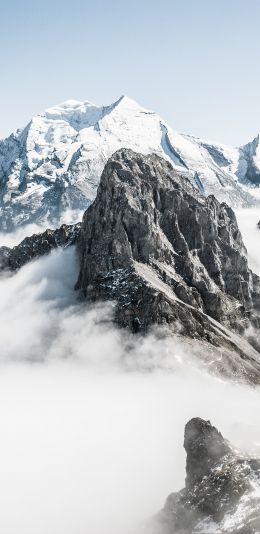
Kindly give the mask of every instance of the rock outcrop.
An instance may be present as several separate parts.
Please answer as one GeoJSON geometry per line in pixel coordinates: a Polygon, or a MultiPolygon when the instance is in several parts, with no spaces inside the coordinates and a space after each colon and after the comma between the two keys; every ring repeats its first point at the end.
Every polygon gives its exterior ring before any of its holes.
{"type": "Polygon", "coordinates": [[[77,287],[85,297],[95,301],[105,299],[116,300],[115,318],[120,326],[126,326],[135,331],[145,332],[153,325],[164,325],[172,330],[194,338],[203,339],[215,345],[222,345],[243,352],[240,343],[230,338],[226,327],[242,334],[249,325],[259,326],[258,311],[260,307],[260,279],[250,271],[243,243],[234,212],[225,204],[221,204],[213,197],[204,198],[191,184],[188,179],[175,172],[170,163],[154,155],[145,157],[128,150],[124,149],[115,153],[104,169],[96,199],[85,213],[79,242],[81,259],[81,266],[77,287]]]}
{"type": "Polygon", "coordinates": [[[164,331],[192,340],[193,352],[204,355],[208,353],[207,364],[222,374],[231,374],[237,378],[256,383],[260,383],[260,369],[259,342],[255,333],[260,324],[259,318],[260,298],[260,280],[248,267],[246,252],[233,210],[225,204],[221,204],[213,197],[205,197],[196,190],[185,176],[180,176],[167,161],[157,156],[143,156],[123,148],[114,154],[105,167],[95,202],[85,212],[83,223],[70,226],[63,225],[59,230],[47,230],[43,234],[31,236],[12,249],[0,248],[0,265],[13,271],[30,260],[51,251],[55,247],[78,243],[80,262],[80,272],[76,286],[82,296],[92,301],[109,300],[115,302],[115,320],[119,326],[128,328],[134,332],[145,333],[153,326],[163,327],[164,331]],[[248,330],[248,342],[240,336],[248,330]]]}
{"type": "Polygon", "coordinates": [[[170,494],[163,509],[154,521],[157,534],[176,534],[211,533],[248,534],[259,533],[260,529],[260,460],[243,456],[233,450],[229,443],[224,439],[220,432],[207,421],[194,417],[185,427],[184,447],[187,454],[185,488],[178,493],[170,494]]]}
{"type": "Polygon", "coordinates": [[[13,271],[18,269],[33,259],[46,254],[58,247],[65,247],[76,243],[79,237],[81,225],[81,223],[73,225],[63,225],[58,229],[53,230],[48,229],[42,233],[33,235],[24,239],[20,244],[12,248],[4,247],[0,247],[0,269],[7,269],[13,271]]]}
{"type": "MultiPolygon", "coordinates": [[[[103,173],[96,201],[86,212],[84,217],[80,242],[82,260],[78,286],[88,296],[95,299],[105,297],[109,291],[109,298],[118,295],[118,287],[122,287],[129,277],[145,278],[154,276],[155,286],[158,279],[171,289],[177,299],[205,313],[227,325],[237,325],[249,315],[253,308],[260,308],[260,279],[249,270],[245,250],[234,212],[225,204],[221,204],[213,197],[206,198],[198,193],[185,177],[180,177],[173,169],[169,163],[156,156],[143,157],[128,150],[119,150],[110,160],[103,173]]],[[[136,318],[140,324],[140,328],[144,328],[151,323],[150,309],[146,318],[143,309],[139,310],[137,304],[133,313],[133,300],[129,307],[125,306],[121,314],[122,323],[129,323],[136,318]]]]}

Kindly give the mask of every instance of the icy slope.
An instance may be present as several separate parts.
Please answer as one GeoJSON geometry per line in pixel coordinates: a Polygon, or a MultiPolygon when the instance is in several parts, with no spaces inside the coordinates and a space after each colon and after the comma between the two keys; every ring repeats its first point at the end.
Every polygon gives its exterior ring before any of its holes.
{"type": "Polygon", "coordinates": [[[175,133],[156,113],[146,110],[124,95],[117,101],[108,107],[99,107],[87,102],[81,102],[70,100],[53,107],[38,115],[22,130],[18,131],[0,143],[0,230],[9,230],[24,223],[39,222],[55,224],[63,222],[73,222],[79,211],[85,209],[94,199],[102,170],[107,159],[118,149],[124,147],[130,148],[144,154],[155,153],[169,160],[177,170],[189,177],[199,190],[207,195],[213,193],[222,201],[225,200],[235,206],[252,204],[253,198],[246,188],[238,182],[249,182],[258,183],[260,164],[258,153],[259,138],[241,149],[237,149],[209,143],[193,137],[175,133]]]}

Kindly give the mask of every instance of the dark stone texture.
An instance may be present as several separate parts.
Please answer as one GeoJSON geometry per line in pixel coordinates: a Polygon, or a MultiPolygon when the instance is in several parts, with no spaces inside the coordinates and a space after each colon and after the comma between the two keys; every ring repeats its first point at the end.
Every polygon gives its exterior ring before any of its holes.
{"type": "Polygon", "coordinates": [[[65,247],[76,243],[79,237],[81,223],[73,225],[67,225],[63,224],[59,229],[52,230],[48,229],[40,234],[34,234],[30,237],[26,237],[20,244],[12,248],[4,247],[0,247],[0,269],[8,269],[12,271],[18,269],[33,259],[46,254],[58,247],[65,247]]]}
{"type": "Polygon", "coordinates": [[[198,418],[194,418],[185,426],[184,445],[187,455],[186,472],[187,470],[186,487],[192,487],[197,483],[226,455],[231,453],[231,449],[220,433],[215,427],[211,426],[210,422],[198,418]]]}
{"type": "Polygon", "coordinates": [[[163,510],[155,519],[156,534],[187,534],[212,532],[207,527],[212,521],[219,530],[211,530],[214,532],[234,534],[248,534],[259,533],[260,521],[260,498],[253,493],[256,486],[260,487],[260,460],[241,456],[233,450],[229,443],[224,439],[220,432],[208,422],[197,417],[187,423],[185,430],[184,447],[187,453],[186,470],[186,484],[184,489],[169,496],[163,510]],[[237,514],[233,527],[229,526],[225,519],[236,514],[237,507],[246,498],[249,504],[245,509],[243,514],[237,514]]]}
{"type": "Polygon", "coordinates": [[[260,278],[248,269],[246,253],[233,210],[225,204],[220,204],[213,196],[206,198],[195,189],[187,178],[176,173],[170,163],[156,156],[145,156],[123,149],[113,155],[104,169],[96,200],[85,213],[82,224],[66,226],[29,237],[12,249],[0,248],[0,266],[13,271],[29,261],[58,247],[78,243],[80,259],[80,271],[76,287],[80,290],[80,295],[92,301],[113,300],[115,304],[115,321],[121,327],[126,327],[135,333],[147,333],[152,327],[159,326],[169,335],[183,336],[191,341],[193,353],[201,352],[201,358],[211,369],[223,374],[254,383],[260,383],[260,342],[258,338],[260,299],[260,278]],[[249,326],[256,327],[249,339],[250,345],[241,336],[249,326]]]}
{"type": "MultiPolygon", "coordinates": [[[[249,270],[245,249],[233,210],[225,204],[221,204],[213,197],[204,198],[192,185],[187,178],[176,173],[169,163],[155,155],[145,156],[124,149],[115,153],[110,159],[103,172],[96,199],[85,213],[79,242],[81,261],[80,273],[77,286],[85,297],[92,300],[112,299],[117,303],[115,317],[118,324],[134,331],[145,332],[153,325],[163,325],[180,334],[208,341],[213,345],[227,347],[244,356],[244,349],[230,336],[223,326],[242,334],[249,325],[259,326],[258,310],[260,302],[260,279],[249,270]]],[[[254,352],[252,357],[259,372],[259,358],[254,352]]]]}

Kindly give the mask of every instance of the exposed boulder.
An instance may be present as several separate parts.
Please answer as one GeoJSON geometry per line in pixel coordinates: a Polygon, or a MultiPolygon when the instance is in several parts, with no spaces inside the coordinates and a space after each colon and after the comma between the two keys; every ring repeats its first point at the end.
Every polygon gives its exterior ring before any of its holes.
{"type": "Polygon", "coordinates": [[[174,534],[211,533],[248,534],[259,533],[260,529],[260,460],[239,455],[222,436],[220,432],[207,421],[194,417],[185,427],[184,447],[187,453],[186,470],[186,484],[183,490],[168,497],[164,508],[157,517],[154,522],[157,534],[174,534]]]}

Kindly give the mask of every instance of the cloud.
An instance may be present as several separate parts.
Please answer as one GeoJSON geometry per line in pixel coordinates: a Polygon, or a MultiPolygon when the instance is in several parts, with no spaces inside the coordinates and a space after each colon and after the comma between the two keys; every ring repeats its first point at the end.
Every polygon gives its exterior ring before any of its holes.
{"type": "MultiPolygon", "coordinates": [[[[44,232],[48,228],[54,228],[54,225],[44,222],[40,223],[32,223],[17,227],[16,231],[10,232],[0,232],[0,247],[2,246],[13,247],[19,244],[24,238],[35,234],[44,232]]],[[[82,210],[70,209],[68,208],[62,215],[62,216],[55,226],[56,229],[63,224],[75,224],[82,220],[82,218],[84,211],[82,210]]]]}
{"type": "Polygon", "coordinates": [[[14,232],[4,233],[0,233],[0,247],[5,246],[9,247],[13,247],[19,244],[25,237],[30,236],[36,233],[40,233],[44,231],[46,229],[46,225],[34,224],[27,224],[25,225],[17,228],[14,232]]]}
{"type": "Polygon", "coordinates": [[[212,421],[226,437],[241,448],[259,450],[260,438],[259,418],[260,400],[259,390],[225,381],[206,373],[192,353],[191,347],[171,338],[161,339],[154,334],[144,338],[134,337],[115,328],[112,323],[113,303],[92,307],[78,301],[73,287],[78,273],[77,255],[72,247],[63,251],[59,250],[27,265],[14,275],[0,278],[0,419],[1,423],[0,470],[0,531],[6,534],[87,534],[140,534],[143,521],[161,508],[167,495],[183,486],[185,474],[185,457],[182,445],[184,425],[190,417],[199,416],[212,421]]]}
{"type": "Polygon", "coordinates": [[[254,208],[250,208],[246,209],[241,209],[236,211],[237,221],[243,237],[244,242],[247,248],[249,264],[251,268],[254,272],[260,276],[260,230],[257,225],[260,220],[260,209],[254,208]]]}

